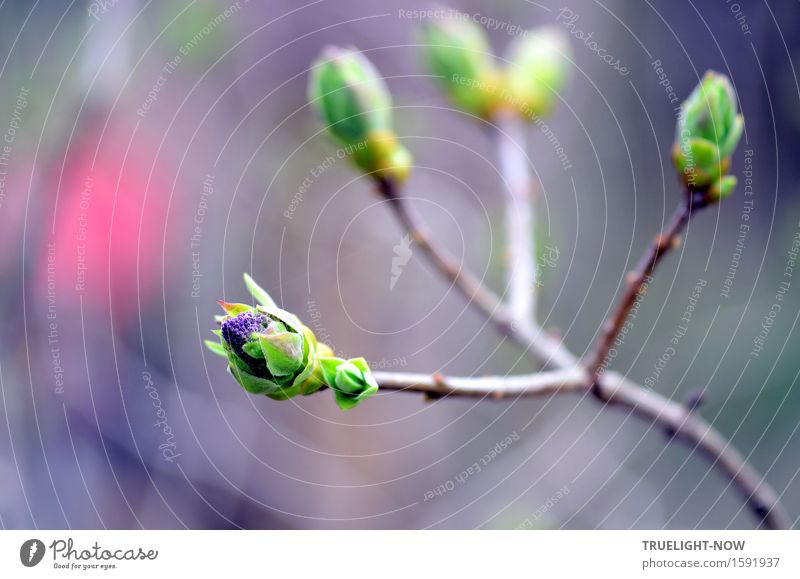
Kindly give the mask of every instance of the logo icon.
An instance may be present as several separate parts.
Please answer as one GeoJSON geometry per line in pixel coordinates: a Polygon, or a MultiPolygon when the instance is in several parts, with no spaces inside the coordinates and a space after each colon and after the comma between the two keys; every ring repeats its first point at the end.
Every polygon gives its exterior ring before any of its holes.
{"type": "Polygon", "coordinates": [[[391,292],[393,290],[403,271],[403,269],[408,263],[412,256],[410,235],[406,234],[393,248],[394,257],[392,257],[391,269],[390,290],[391,292]]]}
{"type": "Polygon", "coordinates": [[[27,567],[33,567],[40,563],[45,554],[45,545],[41,540],[35,539],[29,539],[23,543],[20,549],[20,559],[23,565],[27,567]]]}

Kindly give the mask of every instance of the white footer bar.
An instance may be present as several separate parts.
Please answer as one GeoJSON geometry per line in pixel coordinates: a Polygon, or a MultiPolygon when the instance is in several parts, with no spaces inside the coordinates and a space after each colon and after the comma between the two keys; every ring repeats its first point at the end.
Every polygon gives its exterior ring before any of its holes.
{"type": "Polygon", "coordinates": [[[162,577],[190,573],[225,579],[284,576],[289,577],[360,578],[423,577],[561,577],[586,573],[588,577],[752,577],[767,578],[800,577],[800,532],[754,531],[274,531],[0,531],[0,577],[162,577]]]}

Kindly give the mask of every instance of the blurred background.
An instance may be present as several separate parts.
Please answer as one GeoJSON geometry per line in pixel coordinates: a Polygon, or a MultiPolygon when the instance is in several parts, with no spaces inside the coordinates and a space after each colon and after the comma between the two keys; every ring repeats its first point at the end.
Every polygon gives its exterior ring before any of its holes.
{"type": "MultiPolygon", "coordinates": [[[[26,2],[0,3],[0,320],[0,525],[8,528],[751,528],[757,523],[735,490],[697,452],[626,412],[571,396],[501,402],[441,399],[427,403],[415,394],[381,393],[347,414],[338,410],[327,392],[282,403],[246,394],[226,373],[224,362],[204,349],[219,300],[246,301],[241,272],[247,271],[343,356],[365,355],[375,369],[466,375],[528,372],[534,369],[414,253],[391,288],[392,260],[403,234],[368,182],[340,160],[306,104],[307,68],[326,44],[355,45],[376,64],[393,92],[397,131],[416,160],[406,192],[435,237],[502,294],[504,290],[503,211],[495,143],[487,126],[451,108],[422,64],[414,13],[432,6],[415,0],[339,1],[119,0],[26,2]]],[[[680,190],[669,161],[677,107],[709,67],[731,76],[746,120],[746,134],[732,162],[741,184],[732,198],[694,219],[679,250],[666,259],[613,366],[673,400],[705,385],[709,400],[700,410],[776,488],[793,520],[800,517],[799,281],[793,279],[800,222],[800,91],[795,60],[800,54],[800,5],[796,2],[674,2],[463,0],[450,5],[484,21],[497,54],[524,29],[549,23],[570,33],[575,65],[564,98],[545,126],[530,126],[529,145],[539,193],[539,244],[556,256],[542,269],[541,320],[580,355],[589,349],[626,273],[677,202],[680,190]],[[767,332],[762,352],[754,352],[754,341],[767,332]]]]}

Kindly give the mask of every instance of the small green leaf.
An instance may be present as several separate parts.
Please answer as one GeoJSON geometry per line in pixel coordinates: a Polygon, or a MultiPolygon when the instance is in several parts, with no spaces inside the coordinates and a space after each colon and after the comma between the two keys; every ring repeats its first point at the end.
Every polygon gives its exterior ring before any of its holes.
{"type": "Polygon", "coordinates": [[[300,368],[303,362],[303,338],[298,334],[287,332],[266,335],[258,334],[259,343],[267,362],[267,366],[271,374],[275,376],[290,376],[300,368]]]}
{"type": "Polygon", "coordinates": [[[369,365],[365,358],[361,357],[353,358],[348,360],[349,363],[355,366],[362,372],[366,373],[370,371],[369,365]]]}
{"type": "Polygon", "coordinates": [[[344,359],[336,357],[320,357],[319,362],[320,368],[322,371],[325,383],[332,388],[335,384],[336,380],[336,370],[340,364],[345,363],[344,359]]]}
{"type": "Polygon", "coordinates": [[[702,139],[691,139],[689,142],[689,148],[691,156],[689,159],[689,165],[694,165],[704,169],[720,162],[719,150],[712,142],[702,139]]]}
{"type": "Polygon", "coordinates": [[[256,310],[268,316],[273,322],[278,321],[284,325],[287,329],[298,333],[302,331],[303,325],[295,315],[276,307],[258,306],[256,310]]]}
{"type": "Polygon", "coordinates": [[[261,346],[259,342],[247,342],[242,346],[242,350],[250,356],[257,359],[265,359],[264,351],[261,346]]]}
{"type": "Polygon", "coordinates": [[[287,331],[287,327],[284,323],[278,320],[271,320],[268,325],[264,332],[266,334],[273,334],[287,331]]]}
{"type": "Polygon", "coordinates": [[[348,410],[358,405],[360,398],[345,394],[337,390],[334,390],[335,401],[341,410],[348,410]]]}
{"type": "Polygon", "coordinates": [[[222,300],[218,300],[217,302],[227,314],[231,316],[235,316],[241,313],[254,310],[253,308],[247,304],[233,303],[229,303],[222,300]]]}
{"type": "Polygon", "coordinates": [[[742,135],[744,127],[744,123],[742,115],[740,114],[734,118],[729,132],[724,142],[720,146],[720,152],[723,157],[731,155],[738,144],[742,135]]]}
{"type": "Polygon", "coordinates": [[[210,340],[204,340],[204,343],[209,350],[214,353],[222,357],[227,357],[227,353],[222,345],[218,342],[210,340]]]}
{"type": "Polygon", "coordinates": [[[247,372],[240,369],[231,364],[228,369],[231,374],[242,387],[248,392],[252,394],[264,394],[268,395],[279,390],[280,386],[271,381],[251,375],[247,372]]]}
{"type": "Polygon", "coordinates": [[[338,390],[348,394],[357,394],[361,392],[365,385],[363,378],[363,373],[355,366],[351,362],[346,362],[338,366],[336,373],[336,379],[334,387],[338,390]]]}
{"type": "Polygon", "coordinates": [[[358,394],[348,394],[335,389],[333,390],[336,403],[343,410],[347,410],[354,407],[359,403],[375,394],[378,390],[378,385],[372,380],[368,380],[369,384],[363,391],[358,394]]]}
{"type": "Polygon", "coordinates": [[[244,281],[249,292],[256,302],[263,306],[273,308],[278,307],[271,297],[248,273],[244,273],[244,281]]]}

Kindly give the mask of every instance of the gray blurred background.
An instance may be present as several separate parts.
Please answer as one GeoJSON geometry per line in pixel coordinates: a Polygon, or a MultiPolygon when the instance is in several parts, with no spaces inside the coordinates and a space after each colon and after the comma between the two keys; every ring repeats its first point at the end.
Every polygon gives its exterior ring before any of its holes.
{"type": "MultiPolygon", "coordinates": [[[[749,528],[757,524],[737,493],[698,453],[627,413],[575,397],[498,402],[442,399],[425,403],[418,394],[382,393],[346,414],[338,410],[327,392],[282,403],[248,395],[226,374],[224,362],[203,349],[219,300],[244,301],[243,271],[248,271],[344,356],[364,355],[376,369],[457,374],[516,373],[535,369],[516,347],[502,340],[415,252],[390,291],[392,257],[403,234],[366,180],[341,160],[317,169],[337,148],[324,136],[306,103],[307,68],[325,44],[356,45],[379,67],[394,95],[396,127],[417,165],[405,191],[435,236],[498,292],[504,292],[502,187],[490,128],[452,109],[423,65],[410,12],[432,6],[419,1],[186,2],[98,1],[3,2],[0,6],[0,266],[3,282],[0,292],[0,524],[6,528],[749,528]]],[[[798,281],[786,275],[799,222],[800,93],[794,60],[800,47],[800,5],[794,2],[464,1],[450,3],[467,14],[507,23],[487,32],[500,55],[517,30],[550,23],[571,33],[574,65],[569,85],[547,128],[531,126],[529,144],[539,192],[539,242],[560,256],[542,270],[541,317],[578,354],[586,353],[628,270],[681,194],[669,161],[677,105],[709,67],[732,76],[746,121],[746,134],[732,162],[741,184],[732,198],[694,219],[680,249],[666,259],[613,366],[673,400],[706,385],[710,401],[700,410],[775,486],[793,520],[800,516],[798,281]],[[766,316],[770,323],[763,352],[752,353],[766,316]],[[578,32],[621,63],[607,65],[578,32]],[[697,283],[703,285],[688,324],[684,318],[697,283]],[[745,170],[751,171],[752,207],[744,196],[745,170]],[[568,162],[558,158],[552,139],[561,143],[568,162]]]]}

